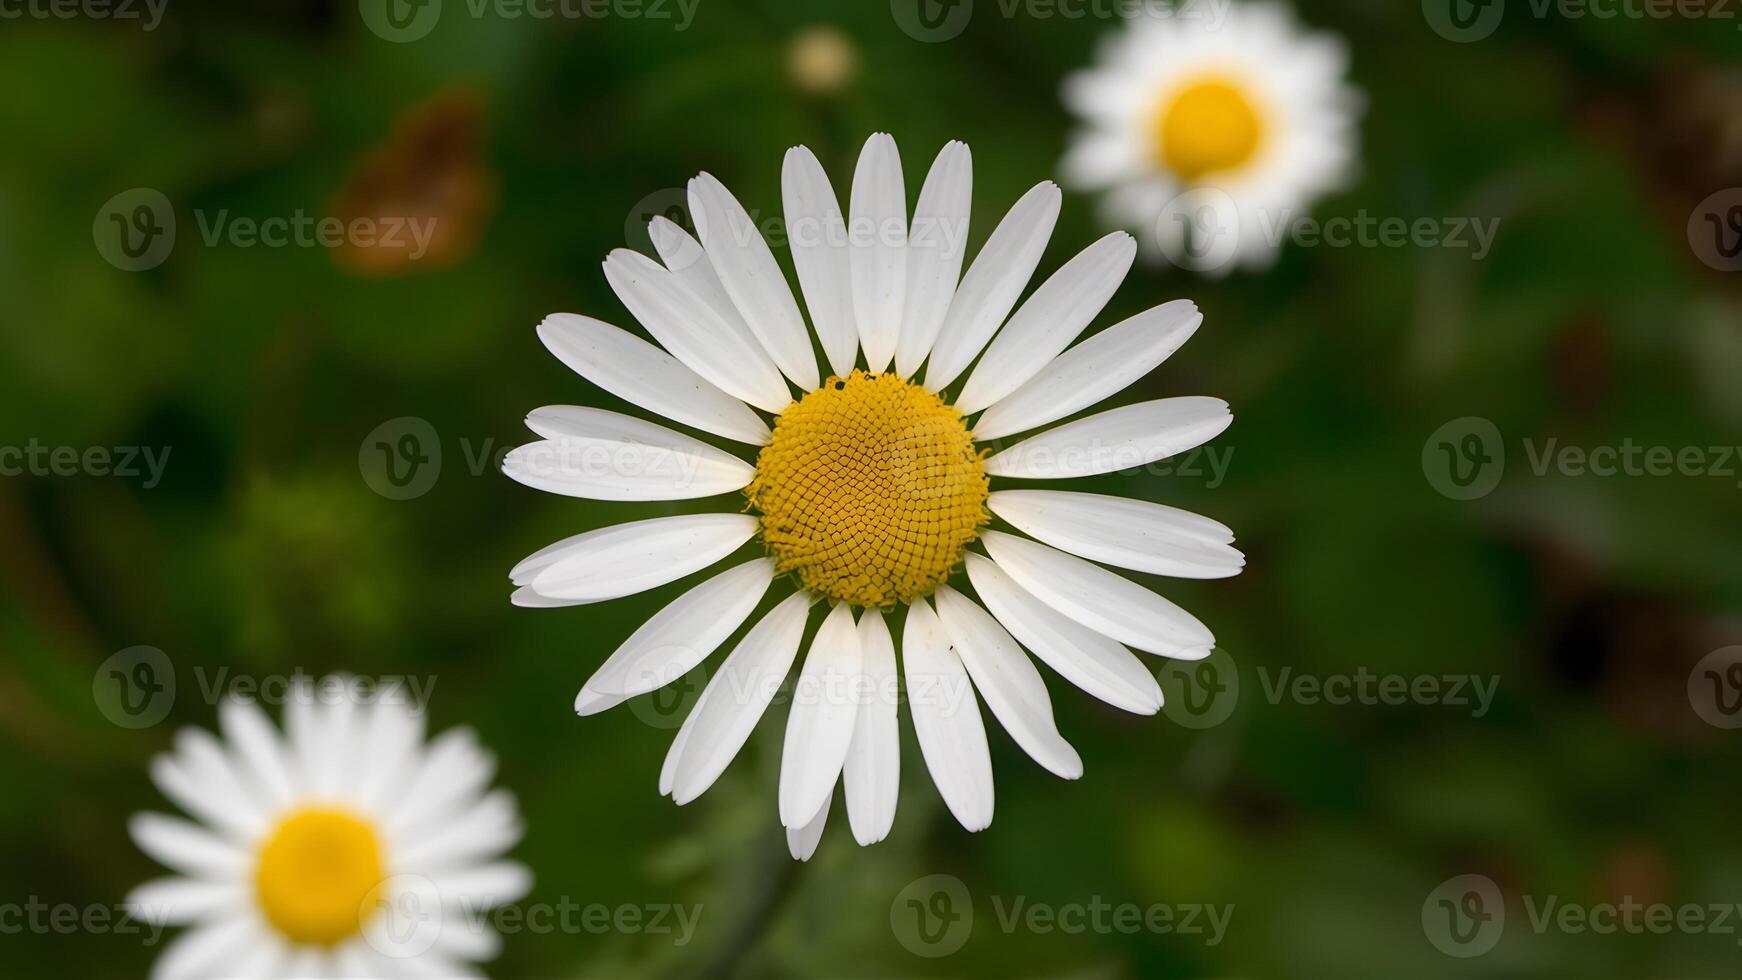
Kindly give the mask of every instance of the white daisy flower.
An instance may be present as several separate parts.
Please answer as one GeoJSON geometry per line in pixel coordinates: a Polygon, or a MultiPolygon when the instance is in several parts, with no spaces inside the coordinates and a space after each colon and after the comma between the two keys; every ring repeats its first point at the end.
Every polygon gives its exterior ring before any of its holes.
{"type": "Polygon", "coordinates": [[[1064,264],[1018,306],[1060,212],[1059,188],[1043,181],[1018,200],[962,274],[972,169],[967,146],[950,142],[931,165],[910,218],[896,142],[880,133],[864,144],[844,214],[817,158],[803,146],[788,150],[783,171],[784,224],[816,340],[833,376],[823,377],[805,320],[776,259],[744,208],[709,174],[691,180],[688,197],[701,242],[662,217],[649,230],[662,262],[622,249],[603,263],[616,295],[665,350],[594,318],[556,313],[538,327],[548,349],[597,386],[676,423],[744,445],[738,454],[652,422],[594,408],[542,407],[527,422],[543,440],[510,452],[504,470],[517,481],[559,494],[605,500],[674,500],[743,492],[713,513],[654,518],[583,533],[535,553],[511,571],[517,604],[550,607],[600,602],[653,588],[713,565],[758,538],[764,553],[691,587],[631,635],[583,686],[575,708],[587,716],[683,677],[735,634],[781,575],[797,587],[738,640],[681,726],[660,774],[660,790],[682,805],[704,793],[733,759],[792,668],[814,602],[831,606],[808,649],[788,714],[777,807],[795,857],[813,852],[839,782],[854,837],[864,845],[884,838],[894,818],[899,778],[898,675],[926,763],[950,811],[971,831],[991,823],[994,787],[979,698],[1028,755],[1064,779],[1081,775],[1081,759],[1055,728],[1046,684],[1022,647],[1088,693],[1135,713],[1157,712],[1163,696],[1152,673],[1127,647],[1166,657],[1202,658],[1212,651],[1212,632],[1170,601],[1095,563],[1195,579],[1236,575],[1245,561],[1222,524],[1155,503],[1044,489],[991,490],[991,480],[1083,477],[1142,465],[1205,443],[1232,421],[1225,401],[1196,395],[1141,402],[1066,422],[988,456],[985,444],[1047,426],[1113,396],[1157,366],[1195,332],[1202,318],[1190,301],[1167,302],[1072,345],[1112,296],[1134,260],[1135,242],[1123,231],[1107,235],[1064,264]],[[963,564],[978,601],[946,583],[963,564]],[[1026,535],[987,528],[993,516],[1026,535]]]}
{"type": "Polygon", "coordinates": [[[1064,104],[1083,121],[1060,166],[1064,179],[1074,189],[1104,193],[1100,211],[1109,225],[1141,229],[1146,250],[1197,271],[1221,275],[1237,264],[1256,270],[1271,265],[1290,227],[1316,199],[1347,184],[1354,175],[1360,93],[1345,82],[1349,56],[1340,37],[1302,32],[1288,8],[1274,3],[1237,3],[1216,8],[1221,17],[1202,16],[1192,7],[1156,7],[1130,17],[1120,32],[1105,39],[1094,66],[1065,79],[1064,104]]]}
{"type": "Polygon", "coordinates": [[[487,789],[496,764],[468,729],[451,730],[425,745],[425,719],[397,697],[362,695],[353,679],[329,678],[289,689],[283,738],[255,703],[231,697],[220,706],[222,740],[199,728],[178,733],[175,751],[154,758],[150,776],[165,795],[195,819],[141,812],[129,824],[138,847],[176,873],[141,885],[125,900],[130,912],[145,922],[191,927],[156,960],[151,976],[160,980],[262,980],[279,977],[457,977],[477,975],[471,964],[495,957],[501,940],[479,917],[490,908],[521,899],[531,886],[530,872],[500,858],[523,834],[515,802],[508,791],[487,789]]]}

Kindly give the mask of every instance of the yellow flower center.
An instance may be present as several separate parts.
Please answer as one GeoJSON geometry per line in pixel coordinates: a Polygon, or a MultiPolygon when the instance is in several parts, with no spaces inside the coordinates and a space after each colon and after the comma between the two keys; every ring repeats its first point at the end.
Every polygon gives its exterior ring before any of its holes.
{"type": "Polygon", "coordinates": [[[871,375],[857,369],[847,378],[834,377],[787,408],[775,421],[771,442],[759,454],[756,477],[746,490],[752,507],[760,512],[762,535],[781,572],[794,572],[809,591],[860,606],[882,608],[914,600],[943,584],[987,519],[988,480],[963,416],[936,395],[893,374],[871,375]]]}
{"type": "Polygon", "coordinates": [[[292,942],[330,947],[360,931],[366,918],[364,902],[384,878],[380,844],[371,824],[342,809],[302,809],[283,820],[267,839],[260,851],[255,883],[261,906],[268,921],[292,942]]]}
{"type": "Polygon", "coordinates": [[[1263,141],[1263,123],[1255,105],[1237,85],[1218,77],[1207,77],[1187,85],[1160,106],[1156,120],[1157,151],[1162,164],[1185,180],[1194,181],[1213,173],[1237,170],[1254,159],[1263,141]]]}

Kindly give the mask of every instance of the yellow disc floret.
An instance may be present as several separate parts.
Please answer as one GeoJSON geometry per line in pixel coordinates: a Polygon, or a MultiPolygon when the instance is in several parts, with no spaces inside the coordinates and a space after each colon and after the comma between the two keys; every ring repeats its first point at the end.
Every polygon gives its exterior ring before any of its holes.
{"type": "Polygon", "coordinates": [[[1211,174],[1239,170],[1256,157],[1264,138],[1264,128],[1258,109],[1239,86],[1218,77],[1208,77],[1183,86],[1175,95],[1162,101],[1157,112],[1155,138],[1159,162],[1185,180],[1194,181],[1211,174]]]}
{"type": "Polygon", "coordinates": [[[755,478],[746,491],[760,517],[763,537],[781,572],[793,572],[810,592],[864,607],[887,607],[923,596],[943,584],[987,519],[988,480],[962,414],[930,392],[893,374],[872,375],[856,370],[847,378],[833,378],[789,407],[776,420],[771,440],[758,457],[755,478]]]}
{"type": "Polygon", "coordinates": [[[377,834],[370,824],[345,810],[309,808],[294,812],[275,828],[259,851],[255,883],[264,917],[289,940],[300,944],[332,946],[359,932],[365,919],[364,902],[383,879],[383,862],[377,834]]]}

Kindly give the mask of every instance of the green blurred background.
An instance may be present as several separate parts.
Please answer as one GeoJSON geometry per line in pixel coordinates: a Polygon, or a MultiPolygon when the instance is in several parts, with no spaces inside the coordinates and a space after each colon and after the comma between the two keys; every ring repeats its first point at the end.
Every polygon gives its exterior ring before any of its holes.
{"type": "MultiPolygon", "coordinates": [[[[974,248],[1023,189],[1053,174],[1071,127],[1056,90],[1115,23],[1104,16],[1008,16],[985,0],[957,38],[930,44],[903,33],[890,3],[701,0],[683,30],[680,8],[545,20],[449,7],[428,35],[400,44],[374,34],[351,2],[169,0],[160,25],[24,16],[0,28],[0,444],[169,447],[164,478],[0,477],[0,902],[112,903],[159,870],[125,835],[128,814],[166,807],[145,771],[181,725],[215,725],[195,676],[336,671],[434,677],[433,727],[476,726],[523,805],[535,903],[703,906],[695,936],[577,932],[509,935],[492,976],[1738,976],[1742,928],[1635,936],[1534,928],[1525,902],[1700,904],[1742,902],[1737,733],[1704,720],[1698,662],[1742,637],[1738,476],[1539,476],[1526,445],[1717,447],[1742,443],[1742,278],[1704,263],[1687,230],[1708,195],[1742,184],[1742,40],[1736,19],[1568,17],[1515,4],[1492,38],[1461,45],[1434,33],[1417,3],[1345,0],[1303,6],[1304,20],[1346,36],[1367,102],[1360,183],[1316,207],[1317,215],[1500,219],[1495,249],[1479,262],[1454,249],[1289,247],[1272,273],[1213,281],[1139,264],[1097,326],[1171,298],[1192,297],[1207,316],[1198,337],[1126,398],[1215,393],[1234,405],[1225,478],[1153,471],[1085,482],[1198,510],[1234,526],[1250,564],[1236,580],[1154,584],[1212,626],[1240,676],[1223,722],[1124,715],[1050,677],[1060,728],[1085,757],[1086,777],[1063,785],[993,732],[998,811],[989,832],[966,835],[940,805],[904,719],[903,793],[894,833],[877,847],[854,846],[840,806],[815,859],[787,858],[774,798],[783,710],[776,706],[718,786],[683,810],[657,795],[656,774],[685,702],[669,695],[577,720],[570,700],[592,668],[683,584],[608,604],[552,611],[510,607],[507,568],[566,534],[680,507],[586,503],[523,489],[495,471],[528,409],[557,402],[622,407],[544,352],[532,327],[553,310],[629,323],[596,265],[703,168],[764,216],[778,216],[781,152],[807,143],[843,189],[863,137],[887,129],[902,145],[910,197],[936,148],[958,137],[975,153],[974,248]],[[200,220],[411,212],[452,230],[419,262],[368,250],[206,244],[200,220]],[[996,913],[1026,904],[1233,905],[1227,936],[1005,929],[996,913]],[[1267,693],[1285,667],[1311,676],[1498,677],[1490,710],[1440,703],[1334,705],[1267,693]],[[92,696],[99,664],[136,644],[164,650],[182,685],[163,723],[135,730],[112,723],[92,696]],[[1484,874],[1507,896],[1505,934],[1485,956],[1458,959],[1436,947],[1422,913],[1443,881],[1484,874]],[[133,187],[160,190],[177,214],[175,250],[156,268],[129,273],[104,260],[102,209],[133,187]],[[1430,479],[1436,429],[1471,415],[1493,423],[1508,453],[1499,487],[1475,501],[1451,500],[1430,479]],[[955,876],[973,898],[972,935],[950,956],[917,956],[901,931],[905,887],[931,873],[955,876]],[[406,416],[429,423],[443,466],[426,493],[398,501],[375,491],[367,462],[372,431],[406,416]]],[[[139,976],[158,953],[133,936],[75,933],[0,935],[8,975],[139,976]]],[[[1093,200],[1069,193],[1043,272],[1098,235],[1093,200]]]]}

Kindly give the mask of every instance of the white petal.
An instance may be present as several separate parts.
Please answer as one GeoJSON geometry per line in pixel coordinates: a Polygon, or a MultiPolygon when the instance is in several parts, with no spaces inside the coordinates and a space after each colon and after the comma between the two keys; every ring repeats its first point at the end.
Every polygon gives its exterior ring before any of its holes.
{"type": "Polygon", "coordinates": [[[772,436],[768,427],[748,406],[715,387],[670,354],[624,330],[594,319],[570,314],[552,314],[541,323],[537,331],[544,345],[572,370],[611,394],[682,424],[753,445],[765,445],[772,436]]]}
{"type": "Polygon", "coordinates": [[[360,770],[353,798],[360,808],[372,810],[397,797],[416,773],[415,763],[422,755],[426,729],[426,713],[415,705],[392,700],[375,703],[367,728],[367,749],[365,763],[360,770]]]}
{"type": "MultiPolygon", "coordinates": [[[[254,980],[271,980],[296,975],[287,973],[292,959],[292,947],[288,941],[261,923],[257,923],[254,933],[249,942],[249,948],[235,959],[223,964],[223,975],[254,980]]],[[[335,976],[330,970],[324,976],[335,976]]]]}
{"type": "Polygon", "coordinates": [[[982,698],[1020,747],[1045,768],[1066,779],[1078,779],[1083,773],[1081,758],[1057,730],[1044,680],[1013,638],[983,608],[946,585],[936,592],[937,614],[982,698]]]}
{"type": "Polygon", "coordinates": [[[182,877],[163,877],[142,884],[129,893],[123,903],[130,915],[144,922],[161,925],[183,925],[240,907],[254,898],[242,880],[214,881],[182,877]]]}
{"type": "Polygon", "coordinates": [[[952,814],[969,831],[984,830],[993,819],[994,793],[989,748],[972,685],[938,618],[923,598],[910,604],[903,637],[904,682],[915,731],[927,768],[952,814]]]}
{"type": "Polygon", "coordinates": [[[670,796],[674,789],[677,771],[688,741],[688,734],[692,730],[696,715],[694,707],[684,721],[673,740],[663,761],[659,776],[658,787],[661,796],[670,796]]]}
{"type": "Polygon", "coordinates": [[[185,820],[154,813],[147,812],[134,815],[129,822],[130,834],[140,849],[166,867],[196,878],[229,879],[241,875],[251,857],[238,844],[219,837],[205,828],[185,820]]]}
{"type": "Polygon", "coordinates": [[[614,249],[604,262],[606,279],[625,306],[659,343],[691,369],[728,394],[770,412],[778,413],[791,402],[790,393],[767,354],[685,285],[672,272],[643,255],[627,249],[614,249]]]}
{"type": "Polygon", "coordinates": [[[312,680],[298,677],[290,686],[284,707],[284,728],[289,759],[293,767],[295,781],[300,793],[311,795],[319,792],[319,784],[326,767],[326,749],[328,730],[324,724],[325,708],[317,699],[312,680]]]}
{"type": "Polygon", "coordinates": [[[789,671],[803,633],[810,597],[801,591],[776,606],[740,642],[709,683],[685,724],[692,726],[674,778],[673,799],[680,805],[690,802],[711,786],[739,751],[789,671]]]}
{"type": "Polygon", "coordinates": [[[1145,376],[1181,346],[1201,324],[1203,318],[1191,301],[1177,300],[1141,313],[1097,334],[1058,356],[1020,387],[988,406],[973,428],[974,438],[982,441],[1032,429],[1103,401],[1145,376]]]}
{"type": "Polygon", "coordinates": [[[856,361],[858,338],[844,212],[820,163],[808,148],[796,145],[787,151],[783,165],[782,184],[785,224],[791,253],[812,322],[835,376],[849,375],[856,361]]]}
{"type": "Polygon", "coordinates": [[[863,667],[859,641],[850,606],[841,602],[827,615],[806,656],[791,703],[782,754],[778,799],[781,824],[794,830],[805,826],[831,793],[838,780],[851,742],[858,705],[857,683],[863,667]]]}
{"type": "Polygon", "coordinates": [[[626,701],[634,695],[601,692],[585,683],[578,693],[573,707],[578,716],[585,717],[600,713],[626,701]]]}
{"type": "Polygon", "coordinates": [[[1101,238],[1064,264],[1034,292],[993,340],[954,405],[965,414],[972,414],[1006,396],[1034,376],[1073,342],[1106,305],[1130,268],[1136,253],[1136,240],[1122,230],[1101,238]]]}
{"type": "Polygon", "coordinates": [[[230,976],[236,962],[249,950],[257,948],[267,940],[265,933],[251,915],[236,915],[197,926],[174,940],[153,964],[150,975],[153,980],[208,980],[230,976]]]}
{"type": "Polygon", "coordinates": [[[508,791],[497,788],[459,813],[444,812],[439,820],[426,824],[424,832],[396,841],[395,858],[403,867],[416,867],[431,875],[497,857],[518,842],[523,832],[514,798],[508,791]]]}
{"type": "MultiPolygon", "coordinates": [[[[341,966],[341,957],[335,955],[330,960],[324,948],[307,946],[291,946],[289,962],[283,974],[284,980],[326,980],[341,969],[350,967],[349,958],[343,958],[346,962],[341,966]]],[[[367,980],[378,980],[393,975],[388,971],[389,965],[401,962],[375,952],[364,942],[354,941],[341,949],[360,948],[367,952],[370,965],[373,969],[363,973],[367,980]]]]}
{"type": "Polygon", "coordinates": [[[986,503],[995,514],[1029,535],[1056,548],[1087,559],[1147,573],[1190,578],[1222,578],[1238,574],[1246,562],[1241,552],[1231,546],[1232,534],[1225,526],[1188,512],[1146,501],[1105,495],[1042,490],[1006,490],[992,493],[986,503]]]}
{"type": "Polygon", "coordinates": [[[985,243],[961,281],[932,350],[924,385],[934,391],[945,389],[974,360],[1014,306],[1038,264],[1057,219],[1061,204],[1061,193],[1057,185],[1047,181],[1035,186],[1016,202],[985,243]]]}
{"type": "Polygon", "coordinates": [[[194,729],[188,729],[177,735],[177,753],[158,755],[152,759],[149,770],[152,780],[164,794],[186,812],[238,842],[247,842],[263,828],[264,818],[260,811],[242,799],[242,791],[224,766],[210,766],[205,759],[191,758],[201,749],[216,751],[221,759],[222,751],[210,734],[194,729]]]}
{"type": "Polygon", "coordinates": [[[438,834],[455,808],[472,804],[488,787],[497,767],[495,757],[482,746],[471,729],[457,728],[443,733],[431,742],[423,757],[410,763],[411,773],[403,791],[385,804],[382,817],[388,829],[400,835],[414,837],[433,827],[438,834]]]}
{"type": "Polygon", "coordinates": [[[756,517],[744,514],[695,514],[652,519],[611,526],[577,536],[526,581],[520,579],[521,569],[515,570],[517,584],[530,584],[539,594],[559,598],[600,600],[630,595],[686,576],[726,557],[754,535],[758,526],[756,517]]]}
{"type": "Polygon", "coordinates": [[[241,765],[264,805],[271,807],[281,807],[290,801],[294,793],[285,747],[277,732],[258,705],[251,701],[228,696],[219,707],[220,729],[238,756],[241,765]]]}
{"type": "Polygon", "coordinates": [[[510,450],[503,463],[503,473],[527,486],[569,496],[602,500],[637,501],[692,499],[740,490],[754,478],[754,466],[693,438],[648,421],[601,409],[549,405],[528,415],[527,425],[546,439],[510,450]]]}
{"type": "Polygon", "coordinates": [[[759,342],[726,292],[701,244],[674,222],[663,216],[655,216],[649,223],[648,233],[662,264],[708,304],[742,336],[750,338],[760,347],[759,342]]]}
{"type": "Polygon", "coordinates": [[[587,604],[595,600],[573,599],[561,599],[541,595],[529,586],[522,586],[511,593],[510,600],[513,605],[524,608],[561,608],[587,604]]]}
{"type": "Polygon", "coordinates": [[[530,891],[533,880],[530,870],[517,862],[498,861],[443,873],[434,877],[445,908],[478,910],[501,907],[518,901],[530,891]]]}
{"type": "Polygon", "coordinates": [[[896,351],[904,309],[906,285],[907,208],[901,165],[895,141],[886,133],[875,133],[866,141],[857,164],[851,191],[849,231],[850,265],[856,318],[868,368],[873,374],[885,371],[896,351]]]}
{"type": "Polygon", "coordinates": [[[689,203],[698,234],[725,291],[765,351],[787,377],[806,391],[818,388],[820,381],[806,325],[786,280],[763,237],[736,198],[713,176],[704,172],[688,182],[689,203]]]}
{"type": "Polygon", "coordinates": [[[816,813],[800,828],[787,828],[786,835],[790,853],[793,858],[806,863],[814,854],[826,825],[833,794],[833,784],[816,813]]]}
{"type": "Polygon", "coordinates": [[[584,685],[597,693],[630,697],[660,688],[678,679],[706,658],[749,617],[773,580],[776,565],[772,559],[760,558],[741,564],[698,584],[663,608],[629,636],[584,685]]]}
{"type": "Polygon", "coordinates": [[[352,756],[350,746],[355,713],[355,702],[346,692],[333,690],[323,678],[323,686],[317,690],[321,700],[316,713],[319,720],[312,730],[318,735],[318,763],[307,770],[312,788],[322,797],[333,798],[339,797],[352,756]]]}
{"type": "Polygon", "coordinates": [[[1093,696],[1124,710],[1152,715],[1162,707],[1163,695],[1157,680],[1134,654],[1113,640],[1075,622],[1027,593],[992,561],[972,552],[966,556],[967,570],[982,602],[995,618],[1020,643],[1067,680],[1093,696]]]}
{"type": "MultiPolygon", "coordinates": [[[[475,914],[479,906],[475,904],[459,905],[458,911],[449,911],[443,917],[431,952],[469,962],[492,960],[501,953],[502,939],[486,916],[475,914]]],[[[440,980],[451,980],[445,974],[440,980]]]]}
{"type": "Polygon", "coordinates": [[[900,774],[900,741],[898,727],[899,682],[892,640],[883,612],[869,608],[861,614],[858,629],[863,666],[865,700],[861,702],[855,720],[855,728],[842,776],[850,826],[857,841],[863,846],[885,839],[892,826],[898,801],[900,774]]]}
{"type": "Polygon", "coordinates": [[[1212,634],[1203,624],[1170,601],[1133,582],[1082,559],[1012,535],[994,531],[985,533],[982,539],[994,562],[1026,591],[1082,625],[1122,643],[1151,653],[1184,659],[1199,659],[1208,655],[1215,642],[1212,634]]]}
{"type": "Polygon", "coordinates": [[[1033,479],[1076,478],[1138,467],[1200,446],[1225,430],[1233,420],[1226,401],[1208,396],[1184,396],[1132,404],[1070,422],[1032,437],[988,459],[985,471],[992,476],[1033,479]]]}
{"type": "Polygon", "coordinates": [[[916,372],[934,344],[956,290],[965,253],[971,203],[972,163],[968,146],[953,140],[938,154],[921,189],[909,231],[905,306],[895,358],[898,374],[909,378],[916,372]]]}

